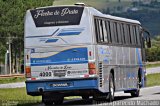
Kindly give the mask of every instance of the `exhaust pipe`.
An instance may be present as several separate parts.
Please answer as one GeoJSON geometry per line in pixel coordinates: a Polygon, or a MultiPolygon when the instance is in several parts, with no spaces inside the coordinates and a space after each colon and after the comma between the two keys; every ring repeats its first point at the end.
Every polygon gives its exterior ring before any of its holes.
{"type": "Polygon", "coordinates": [[[44,89],[43,91],[44,88],[38,88],[38,91],[41,93],[43,93],[44,89]]]}

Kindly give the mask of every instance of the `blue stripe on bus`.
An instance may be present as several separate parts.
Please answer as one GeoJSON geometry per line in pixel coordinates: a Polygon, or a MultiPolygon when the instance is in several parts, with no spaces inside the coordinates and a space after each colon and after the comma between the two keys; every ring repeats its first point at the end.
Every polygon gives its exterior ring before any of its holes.
{"type": "Polygon", "coordinates": [[[71,64],[84,64],[89,62],[87,61],[70,61],[72,62],[66,61],[62,61],[60,62],[53,62],[39,63],[31,63],[31,66],[39,66],[52,65],[58,65],[71,64]]]}
{"type": "Polygon", "coordinates": [[[57,35],[58,36],[65,36],[74,35],[78,35],[82,32],[62,32],[57,35]]]}
{"type": "Polygon", "coordinates": [[[138,56],[138,63],[140,67],[140,72],[142,76],[142,81],[141,84],[142,82],[142,87],[146,86],[145,85],[145,71],[142,69],[143,65],[142,58],[138,49],[139,48],[136,48],[136,52],[138,56]]]}
{"type": "Polygon", "coordinates": [[[74,48],[62,51],[54,55],[48,57],[40,58],[31,58],[31,66],[40,66],[44,65],[59,64],[77,64],[84,63],[88,63],[88,52],[86,47],[81,47],[83,48],[74,48]]]}
{"type": "Polygon", "coordinates": [[[138,63],[141,68],[143,66],[142,59],[139,52],[138,48],[136,48],[136,52],[138,56],[138,63]]]}
{"type": "Polygon", "coordinates": [[[59,40],[57,39],[49,39],[44,43],[49,43],[56,42],[59,40]]]}
{"type": "Polygon", "coordinates": [[[56,36],[67,36],[74,35],[78,35],[85,29],[83,28],[68,28],[66,29],[62,29],[61,32],[56,36]]]}

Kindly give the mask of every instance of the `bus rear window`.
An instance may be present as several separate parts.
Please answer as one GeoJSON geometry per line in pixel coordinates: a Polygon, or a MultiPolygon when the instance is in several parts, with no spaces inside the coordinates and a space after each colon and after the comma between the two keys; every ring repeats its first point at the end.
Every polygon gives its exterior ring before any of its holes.
{"type": "Polygon", "coordinates": [[[80,23],[81,18],[83,11],[84,7],[77,7],[71,6],[73,7],[51,7],[38,9],[32,10],[30,10],[32,17],[35,23],[36,27],[44,27],[55,26],[72,25],[79,25],[80,23]]]}

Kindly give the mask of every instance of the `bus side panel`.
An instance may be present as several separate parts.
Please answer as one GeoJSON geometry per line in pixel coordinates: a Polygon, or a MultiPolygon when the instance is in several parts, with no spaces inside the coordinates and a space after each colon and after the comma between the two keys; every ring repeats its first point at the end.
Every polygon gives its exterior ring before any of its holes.
{"type": "Polygon", "coordinates": [[[103,92],[109,92],[109,75],[112,69],[114,71],[114,75],[115,89],[116,91],[121,90],[127,90],[136,89],[137,87],[137,83],[138,77],[137,79],[139,66],[138,63],[139,60],[138,60],[136,52],[136,48],[123,47],[109,46],[103,45],[99,45],[97,46],[98,56],[98,65],[101,64],[103,68],[102,67],[102,71],[99,67],[99,74],[103,74],[102,75],[99,75],[99,89],[103,92]],[[100,76],[101,76],[103,77],[101,78],[100,76]]]}
{"type": "Polygon", "coordinates": [[[110,46],[102,45],[98,45],[96,46],[97,50],[96,49],[97,55],[96,54],[97,58],[97,62],[99,77],[98,76],[99,80],[98,79],[99,86],[99,90],[102,92],[109,92],[109,70],[111,70],[112,67],[109,67],[111,57],[112,53],[112,49],[111,51],[112,48],[110,46]]]}

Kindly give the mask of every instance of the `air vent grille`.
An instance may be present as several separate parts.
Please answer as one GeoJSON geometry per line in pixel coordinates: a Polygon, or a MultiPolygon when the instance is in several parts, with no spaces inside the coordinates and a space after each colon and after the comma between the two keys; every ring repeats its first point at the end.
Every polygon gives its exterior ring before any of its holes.
{"type": "Polygon", "coordinates": [[[101,88],[102,86],[102,78],[103,72],[102,74],[103,70],[102,72],[103,68],[102,62],[100,62],[99,65],[99,83],[101,88]]]}

